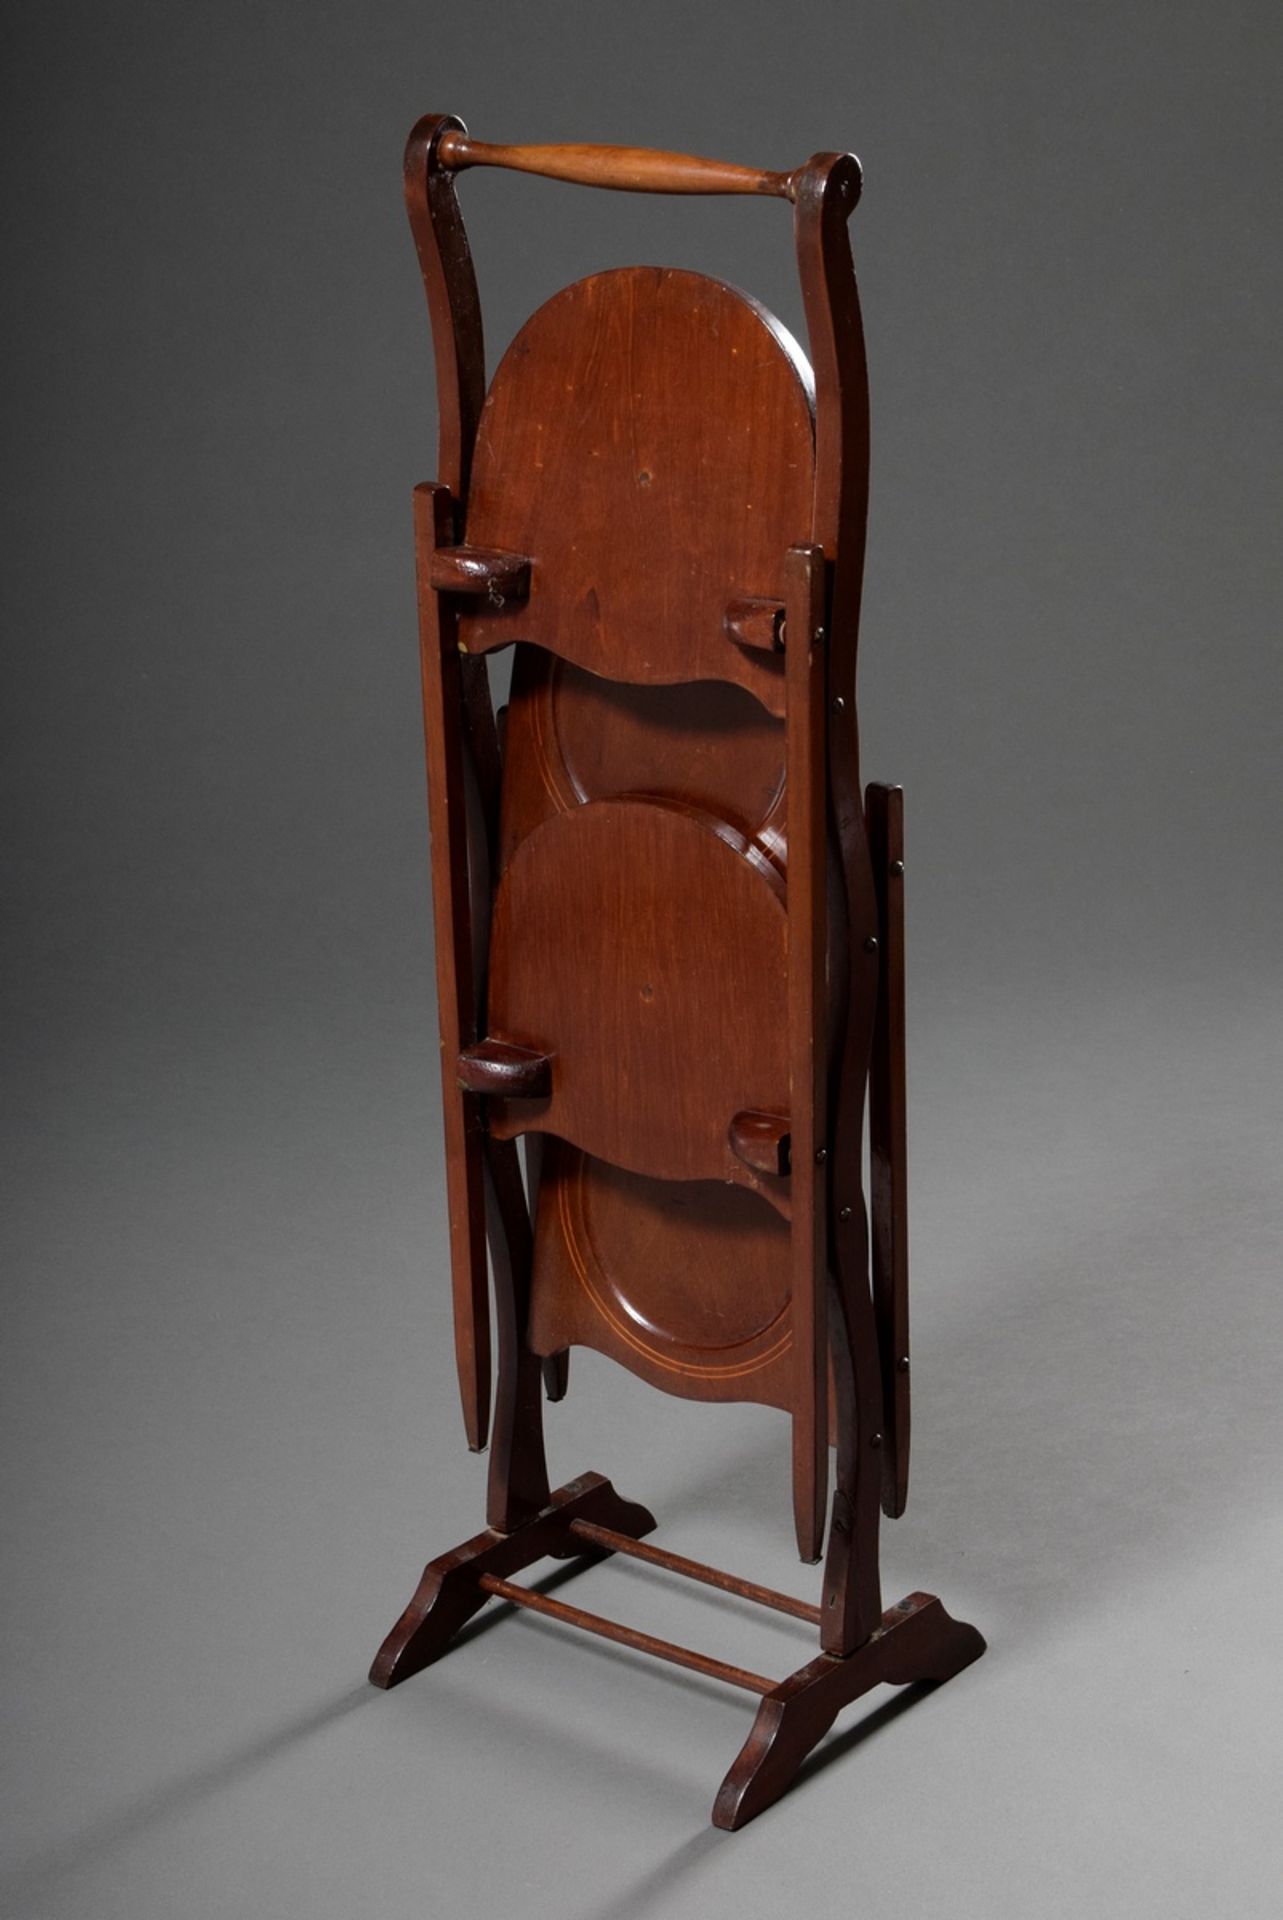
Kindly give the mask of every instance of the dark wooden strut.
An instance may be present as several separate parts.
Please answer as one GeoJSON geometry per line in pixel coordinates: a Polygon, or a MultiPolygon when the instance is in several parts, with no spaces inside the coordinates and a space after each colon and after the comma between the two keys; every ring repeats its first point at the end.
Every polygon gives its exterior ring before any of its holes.
{"type": "Polygon", "coordinates": [[[867,514],[869,441],[867,372],[859,300],[846,225],[862,188],[859,164],[851,155],[818,155],[797,176],[793,225],[816,389],[816,466],[813,540],[826,556],[828,604],[825,695],[829,811],[847,912],[832,914],[829,925],[845,925],[847,950],[830,954],[830,971],[846,985],[828,1073],[828,1289],[830,1342],[836,1398],[837,1470],[823,1585],[821,1643],[826,1652],[846,1656],[871,1636],[881,1616],[878,1543],[881,1426],[881,1384],[868,1267],[868,1229],[862,1186],[864,1099],[877,979],[877,911],[860,795],[856,667],[867,514]]]}
{"type": "Polygon", "coordinates": [[[461,1051],[457,1064],[457,1076],[460,1087],[477,1093],[513,1097],[535,1097],[548,1093],[551,1082],[551,1057],[543,1052],[489,1040],[461,1051]]]}
{"type": "Polygon", "coordinates": [[[870,1204],[872,1235],[872,1287],[881,1365],[884,1424],[882,1503],[887,1516],[900,1517],[907,1503],[910,1423],[910,1368],[907,1242],[907,1134],[905,1038],[904,871],[903,793],[902,788],[870,783],[865,802],[878,911],[881,961],[869,1078],[870,1204]]]}
{"type": "Polygon", "coordinates": [[[819,1608],[695,1560],[641,1542],[656,1522],[646,1509],[623,1501],[604,1477],[588,1473],[551,1495],[546,1507],[509,1535],[490,1529],[429,1565],[409,1606],[380,1649],[369,1678],[387,1690],[440,1658],[459,1629],[492,1597],[759,1696],[761,1703],[747,1739],[716,1796],[713,1824],[737,1830],[781,1795],[843,1707],[878,1685],[948,1680],[985,1650],[976,1629],[953,1620],[934,1596],[916,1592],[887,1612],[862,1648],[842,1659],[823,1653],[780,1681],[601,1616],[513,1582],[508,1576],[548,1556],[594,1562],[617,1552],[814,1624],[819,1608]]]}
{"type": "Polygon", "coordinates": [[[810,1623],[819,1625],[820,1609],[797,1598],[730,1574],[702,1562],[655,1547],[591,1522],[575,1520],[570,1523],[570,1530],[575,1536],[610,1552],[618,1552],[810,1623]]]}
{"type": "Polygon", "coordinates": [[[415,524],[456,1355],[468,1445],[491,1445],[485,1531],[433,1561],[371,1668],[372,1683],[389,1688],[433,1662],[492,1597],[761,1695],[752,1731],[717,1795],[713,1824],[737,1829],[781,1795],[842,1707],[877,1685],[946,1680],[985,1650],[981,1636],[923,1593],[883,1612],[879,1576],[879,1513],[903,1511],[908,1469],[908,1342],[904,1121],[903,841],[900,790],[874,787],[861,805],[856,667],[868,487],[868,401],[862,325],[846,222],[860,194],[860,167],[850,154],[822,154],[787,175],[635,149],[485,146],[449,115],[418,123],[406,148],[405,193],[431,314],[440,420],[437,484],[415,489],[415,524]],[[782,654],[788,811],[788,1034],[790,1111],[728,1114],[728,1148],[789,1222],[794,1516],[801,1558],[816,1561],[829,1534],[818,1607],[641,1541],[656,1520],[593,1473],[551,1492],[545,1463],[542,1399],[565,1391],[565,1353],[541,1360],[529,1344],[534,1209],[543,1155],[538,1135],[529,1135],[524,1183],[515,1143],[489,1131],[486,1100],[546,1097],[556,1075],[555,1035],[521,1046],[487,1037],[485,955],[499,845],[502,762],[485,661],[460,646],[462,610],[525,601],[538,557],[466,544],[469,478],[486,389],[481,311],[452,172],[485,164],[583,184],[641,191],[761,194],[791,201],[815,385],[815,482],[810,544],[789,548],[782,571],[785,600],[734,599],[723,617],[726,651],[741,660],[782,654]],[[510,1577],[549,1556],[589,1564],[617,1552],[817,1626],[821,1653],[779,1683],[515,1584],[510,1577]],[[870,1086],[872,1254],[862,1175],[865,1087],[870,1086]],[[830,1507],[827,1485],[831,1362],[838,1457],[830,1507]],[[491,1274],[498,1367],[491,1414],[491,1274]]]}
{"type": "Polygon", "coordinates": [[[493,1575],[482,1574],[477,1584],[487,1593],[595,1635],[762,1696],[773,1691],[776,1683],[768,1678],[587,1611],[566,1604],[493,1575]]]}

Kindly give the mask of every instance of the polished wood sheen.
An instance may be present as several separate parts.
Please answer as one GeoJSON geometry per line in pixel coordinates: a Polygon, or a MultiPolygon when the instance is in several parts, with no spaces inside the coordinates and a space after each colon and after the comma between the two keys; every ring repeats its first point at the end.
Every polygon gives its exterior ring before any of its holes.
{"type": "Polygon", "coordinates": [[[776,1684],[768,1678],[583,1609],[577,1608],[491,1574],[481,1574],[478,1583],[482,1591],[605,1639],[760,1695],[771,1694],[776,1684]]]}
{"type": "Polygon", "coordinates": [[[468,1091],[494,1096],[529,1099],[546,1097],[551,1092],[552,1062],[549,1054],[496,1040],[489,1039],[460,1051],[457,1063],[457,1077],[460,1087],[468,1091]]]}
{"type": "Polygon", "coordinates": [[[440,422],[438,480],[414,496],[456,1359],[468,1443],[491,1443],[484,1533],[432,1561],[370,1674],[389,1687],[440,1657],[467,1620],[493,1599],[760,1696],[754,1724],[716,1799],[714,1823],[737,1829],[777,1798],[844,1706],[876,1685],[945,1680],[979,1655],[984,1641],[924,1593],[885,1610],[879,1572],[879,1517],[904,1509],[909,1439],[902,810],[899,788],[861,787],[856,671],[868,488],[868,396],[862,325],[847,226],[862,185],[853,155],[824,153],[784,174],[634,148],[500,146],[474,141],[454,117],[421,120],[407,146],[404,185],[432,323],[440,422]],[[550,1490],[543,1405],[566,1394],[573,1345],[589,1345],[660,1392],[710,1402],[751,1401],[787,1414],[793,1523],[800,1558],[825,1563],[817,1601],[805,1601],[647,1541],[655,1520],[594,1474],[550,1490]],[[752,297],[688,269],[637,266],[596,273],[553,295],[523,324],[487,385],[480,303],[454,180],[480,165],[613,190],[754,194],[790,202],[811,359],[752,297]],[[546,1556],[580,1565],[616,1554],[797,1619],[819,1639],[813,1657],[779,1682],[514,1581],[546,1556]],[[511,649],[509,703],[496,723],[486,662],[511,649]],[[871,1181],[862,1177],[867,1099],[871,1181]]]}
{"type": "Polygon", "coordinates": [[[820,1608],[794,1597],[741,1578],[709,1565],[615,1532],[597,1523],[576,1519],[571,1522],[571,1530],[577,1538],[698,1582],[815,1625],[819,1624],[820,1608]]]}
{"type": "Polygon", "coordinates": [[[524,556],[464,545],[438,548],[432,556],[428,571],[429,584],[435,591],[469,596],[482,595],[492,607],[499,608],[511,601],[523,600],[529,592],[530,561],[524,556]]]}
{"type": "Polygon", "coordinates": [[[491,1103],[489,1128],[495,1136],[548,1131],[625,1169],[675,1181],[751,1178],[727,1138],[731,1119],[742,1108],[782,1105],[788,1098],[788,1057],[777,1014],[786,989],[788,933],[784,883],[767,860],[721,821],[669,802],[617,799],[590,802],[546,821],[520,845],[500,880],[490,929],[489,1037],[553,1055],[549,1097],[536,1103],[491,1103]]]}
{"type": "Polygon", "coordinates": [[[793,176],[686,155],[641,148],[625,148],[585,144],[555,145],[499,145],[472,140],[461,131],[448,131],[440,142],[440,164],[455,171],[477,166],[496,166],[575,184],[623,190],[677,194],[753,194],[792,199],[794,190],[793,176]]]}
{"type": "Polygon", "coordinates": [[[783,714],[783,662],[777,650],[736,646],[724,626],[744,598],[784,601],[784,553],[809,537],[813,508],[814,439],[809,375],[797,345],[754,299],[705,276],[674,269],[635,267],[596,275],[556,294],[523,326],[496,371],[478,423],[467,515],[468,543],[532,556],[529,599],[501,609],[481,601],[460,609],[460,637],[471,655],[516,642],[532,643],[599,675],[630,682],[675,684],[729,679],[747,688],[773,713],[783,714]]]}
{"type": "Polygon", "coordinates": [[[889,1516],[898,1518],[907,1504],[910,1434],[910,1362],[908,1284],[907,1127],[905,1049],[904,863],[903,790],[874,782],[866,789],[866,811],[878,909],[881,964],[869,1080],[870,1196],[873,1293],[882,1371],[884,1422],[882,1507],[889,1516]]]}
{"type": "Polygon", "coordinates": [[[729,1139],[733,1151],[745,1164],[759,1171],[781,1179],[788,1175],[791,1169],[791,1122],[788,1113],[771,1113],[758,1110],[746,1110],[734,1114],[729,1130],[729,1139]]]}

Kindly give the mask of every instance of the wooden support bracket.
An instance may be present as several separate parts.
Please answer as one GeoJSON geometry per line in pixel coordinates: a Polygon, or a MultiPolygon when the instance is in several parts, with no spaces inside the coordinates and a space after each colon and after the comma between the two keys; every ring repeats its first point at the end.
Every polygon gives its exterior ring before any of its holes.
{"type": "Polygon", "coordinates": [[[459,545],[437,549],[431,557],[428,574],[429,585],[438,591],[468,596],[484,596],[492,607],[501,607],[511,601],[525,599],[529,594],[531,563],[528,557],[485,548],[459,545]]]}
{"type": "Polygon", "coordinates": [[[460,1087],[474,1093],[511,1098],[540,1098],[550,1095],[552,1056],[543,1052],[488,1038],[475,1045],[464,1049],[458,1055],[457,1074],[460,1087]]]}
{"type": "Polygon", "coordinates": [[[576,1517],[609,1524],[614,1531],[636,1537],[653,1531],[657,1522],[645,1508],[622,1500],[605,1477],[589,1472],[557,1490],[542,1510],[509,1533],[490,1528],[427,1565],[412,1600],[383,1643],[370,1670],[370,1683],[386,1691],[440,1658],[459,1629],[483,1607],[489,1595],[480,1583],[483,1575],[505,1578],[547,1556],[602,1558],[602,1551],[577,1543],[569,1527],[576,1517]]]}
{"type": "Polygon", "coordinates": [[[842,1708],[880,1684],[940,1683],[952,1677],[985,1652],[985,1640],[973,1626],[954,1620],[936,1597],[921,1592],[912,1594],[884,1613],[871,1638],[844,1659],[822,1654],[765,1694],[748,1738],[719,1790],[711,1819],[715,1827],[736,1831],[777,1800],[791,1785],[805,1759],[823,1737],[842,1708]]]}
{"type": "Polygon", "coordinates": [[[739,646],[768,653],[782,653],[784,648],[785,608],[782,602],[762,598],[745,597],[733,600],[727,607],[723,622],[726,635],[739,646]]]}
{"type": "Polygon", "coordinates": [[[916,1592],[884,1614],[869,1640],[844,1659],[823,1653],[780,1681],[602,1616],[514,1582],[509,1576],[546,1557],[580,1559],[585,1565],[618,1553],[815,1625],[820,1608],[642,1540],[656,1525],[648,1509],[622,1500],[605,1478],[589,1472],[555,1492],[543,1509],[508,1534],[492,1528],[429,1564],[408,1608],[386,1639],[370,1671],[372,1684],[387,1690],[440,1658],[462,1626],[493,1598],[759,1696],[761,1703],[745,1744],[722,1784],[713,1809],[713,1825],[736,1831],[781,1796],[843,1707],[878,1685],[945,1681],[983,1653],[986,1644],[974,1627],[953,1620],[936,1597],[916,1592]]]}
{"type": "Polygon", "coordinates": [[[784,1177],[790,1172],[791,1148],[790,1122],[788,1116],[754,1110],[745,1110],[735,1114],[730,1123],[728,1137],[733,1151],[744,1164],[758,1172],[773,1176],[784,1177]]]}
{"type": "Polygon", "coordinates": [[[901,1516],[907,1503],[910,1437],[910,1367],[908,1273],[907,1125],[906,1102],[903,788],[869,784],[864,800],[879,927],[880,967],[869,1075],[869,1106],[872,1285],[882,1383],[884,1446],[882,1456],[882,1507],[889,1517],[901,1516]]]}

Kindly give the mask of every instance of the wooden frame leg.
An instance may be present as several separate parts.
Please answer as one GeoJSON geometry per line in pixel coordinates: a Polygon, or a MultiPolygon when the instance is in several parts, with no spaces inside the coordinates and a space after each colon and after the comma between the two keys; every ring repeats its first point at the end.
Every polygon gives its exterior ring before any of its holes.
{"type": "Polygon", "coordinates": [[[738,1830],[780,1797],[792,1783],[802,1763],[826,1733],[842,1708],[878,1684],[904,1685],[915,1682],[941,1682],[950,1678],[985,1652],[985,1642],[975,1627],[953,1620],[936,1597],[916,1592],[885,1613],[872,1638],[844,1660],[823,1654],[785,1680],[763,1698],[747,1741],[723,1782],[714,1806],[711,1823],[724,1830],[738,1830]]]}
{"type": "Polygon", "coordinates": [[[510,1534],[488,1529],[427,1565],[412,1600],[383,1643],[370,1670],[370,1683],[386,1691],[440,1658],[459,1629],[492,1597],[479,1583],[484,1574],[505,1578],[545,1557],[580,1558],[586,1564],[604,1557],[608,1549],[588,1547],[570,1531],[572,1520],[584,1520],[638,1540],[655,1529],[656,1521],[645,1507],[623,1500],[603,1476],[589,1472],[555,1491],[546,1507],[510,1534]]]}
{"type": "Polygon", "coordinates": [[[872,1284],[881,1370],[883,1411],[882,1506],[889,1518],[901,1516],[907,1503],[910,1433],[909,1322],[908,1292],[903,789],[873,782],[866,790],[865,808],[871,862],[877,901],[881,960],[869,1074],[870,1189],[872,1284]]]}

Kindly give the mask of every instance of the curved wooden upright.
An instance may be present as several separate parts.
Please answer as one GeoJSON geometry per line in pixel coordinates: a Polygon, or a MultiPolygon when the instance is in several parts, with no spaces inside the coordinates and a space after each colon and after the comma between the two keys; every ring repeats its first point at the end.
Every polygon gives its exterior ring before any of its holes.
{"type": "Polygon", "coordinates": [[[855,671],[868,482],[868,402],[861,319],[846,227],[861,187],[853,156],[825,154],[786,174],[634,149],[486,146],[447,115],[420,121],[406,149],[406,195],[431,313],[441,427],[437,484],[416,491],[416,527],[456,1349],[467,1439],[492,1446],[486,1532],[432,1564],[371,1674],[388,1686],[437,1657],[464,1619],[495,1594],[762,1694],[762,1711],[714,1809],[717,1824],[736,1827],[776,1796],[842,1705],[881,1680],[948,1677],[984,1646],[925,1594],[883,1613],[878,1574],[878,1512],[901,1512],[907,1483],[908,1381],[903,1088],[902,830],[898,789],[860,789],[855,671]],[[818,1607],[640,1543],[655,1521],[593,1474],[552,1493],[544,1464],[541,1382],[559,1398],[572,1345],[592,1345],[660,1390],[699,1399],[761,1401],[790,1415],[794,1522],[802,1559],[827,1555],[818,1607]],[[642,266],[596,274],[561,291],[529,317],[486,386],[479,300],[452,176],[488,164],[586,185],[640,191],[756,194],[791,201],[811,360],[753,298],[702,274],[642,266]],[[631,1554],[805,1618],[819,1631],[820,1657],[779,1685],[513,1585],[508,1575],[545,1555],[631,1554]],[[510,702],[496,727],[485,661],[512,648],[510,702]],[[872,1233],[862,1169],[867,1086],[870,1090],[872,1233]],[[499,1359],[491,1420],[491,1278],[499,1359]]]}

